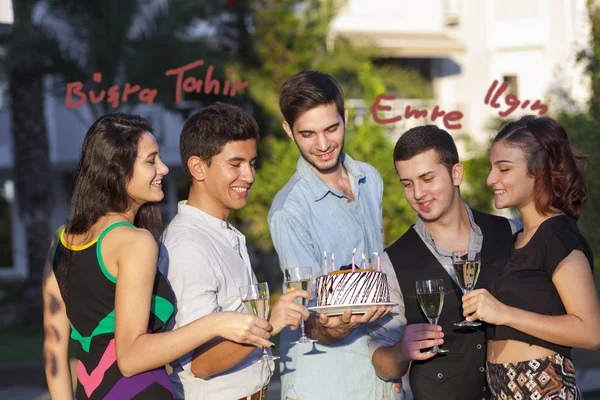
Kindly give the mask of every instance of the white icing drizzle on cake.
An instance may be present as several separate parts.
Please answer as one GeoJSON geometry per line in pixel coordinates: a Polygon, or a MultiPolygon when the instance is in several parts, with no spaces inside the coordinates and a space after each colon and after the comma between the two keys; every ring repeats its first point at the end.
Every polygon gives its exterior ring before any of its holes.
{"type": "Polygon", "coordinates": [[[317,277],[316,282],[316,288],[317,306],[364,304],[389,302],[389,289],[386,274],[382,272],[371,271],[365,272],[355,272],[328,274],[317,277]]]}

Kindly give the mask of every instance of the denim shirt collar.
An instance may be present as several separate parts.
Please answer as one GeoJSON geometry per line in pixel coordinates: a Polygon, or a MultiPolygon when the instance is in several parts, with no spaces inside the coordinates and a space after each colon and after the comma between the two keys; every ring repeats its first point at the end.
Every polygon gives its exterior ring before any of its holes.
{"type": "MultiPolygon", "coordinates": [[[[339,197],[346,197],[344,194],[337,190],[329,187],[312,169],[306,161],[301,155],[297,163],[297,171],[301,178],[306,182],[315,202],[324,198],[329,192],[339,197]]],[[[349,175],[356,185],[352,185],[354,189],[359,187],[360,180],[365,178],[366,175],[357,162],[356,162],[348,155],[346,153],[342,152],[341,156],[342,164],[346,169],[349,175]]],[[[359,195],[355,192],[355,196],[359,195]]]]}

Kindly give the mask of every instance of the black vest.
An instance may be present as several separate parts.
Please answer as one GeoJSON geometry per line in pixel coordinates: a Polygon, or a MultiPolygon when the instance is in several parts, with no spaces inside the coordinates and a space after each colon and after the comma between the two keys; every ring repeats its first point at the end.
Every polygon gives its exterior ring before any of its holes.
{"type": "MultiPolygon", "coordinates": [[[[444,305],[438,323],[443,328],[444,340],[443,348],[451,351],[444,355],[437,355],[425,361],[413,361],[410,370],[410,383],[415,400],[461,400],[490,399],[490,393],[487,387],[485,371],[486,352],[485,337],[485,324],[477,328],[460,328],[453,325],[462,320],[462,292],[421,239],[414,228],[410,229],[386,250],[394,267],[403,295],[407,324],[428,323],[417,301],[415,290],[415,282],[419,280],[436,279],[443,279],[445,288],[444,305]]],[[[473,211],[475,223],[480,227],[484,238],[481,256],[482,262],[481,272],[475,288],[486,288],[488,284],[499,276],[512,248],[512,232],[507,219],[473,211]]]]}

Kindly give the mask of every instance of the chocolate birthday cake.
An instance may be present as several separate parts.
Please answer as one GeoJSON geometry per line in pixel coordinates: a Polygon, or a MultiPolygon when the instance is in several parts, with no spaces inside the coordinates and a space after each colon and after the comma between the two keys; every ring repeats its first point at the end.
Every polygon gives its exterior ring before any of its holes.
{"type": "Polygon", "coordinates": [[[386,274],[382,272],[378,272],[370,268],[364,269],[355,268],[354,273],[349,265],[346,267],[317,277],[316,282],[316,296],[317,306],[346,305],[381,303],[385,303],[390,301],[389,294],[389,289],[386,274]]]}

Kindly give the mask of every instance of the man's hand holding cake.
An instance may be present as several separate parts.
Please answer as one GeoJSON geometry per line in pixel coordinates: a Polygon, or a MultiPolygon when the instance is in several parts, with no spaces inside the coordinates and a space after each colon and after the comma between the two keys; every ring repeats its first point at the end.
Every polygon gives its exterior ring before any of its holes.
{"type": "Polygon", "coordinates": [[[388,306],[373,306],[363,315],[352,314],[352,308],[345,309],[344,314],[336,316],[327,316],[326,314],[320,313],[318,317],[311,316],[306,324],[308,336],[318,340],[322,343],[333,343],[348,336],[358,327],[362,324],[376,321],[391,311],[392,307],[388,306]]]}

